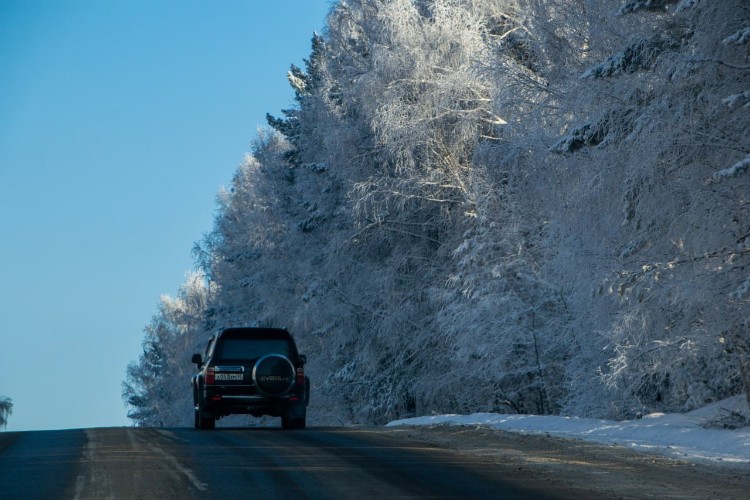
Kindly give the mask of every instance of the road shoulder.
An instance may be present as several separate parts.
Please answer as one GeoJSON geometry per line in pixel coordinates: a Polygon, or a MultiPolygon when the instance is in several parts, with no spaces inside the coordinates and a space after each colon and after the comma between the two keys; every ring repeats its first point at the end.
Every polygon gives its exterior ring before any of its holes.
{"type": "Polygon", "coordinates": [[[384,432],[396,437],[434,446],[506,466],[511,463],[518,473],[530,473],[536,476],[544,476],[550,481],[566,488],[570,487],[602,497],[639,498],[653,495],[686,498],[709,498],[721,493],[722,498],[746,498],[750,487],[750,466],[723,467],[683,462],[657,455],[638,453],[621,446],[597,444],[579,440],[540,435],[530,435],[500,431],[484,427],[438,425],[427,427],[403,427],[385,428],[384,432]]]}

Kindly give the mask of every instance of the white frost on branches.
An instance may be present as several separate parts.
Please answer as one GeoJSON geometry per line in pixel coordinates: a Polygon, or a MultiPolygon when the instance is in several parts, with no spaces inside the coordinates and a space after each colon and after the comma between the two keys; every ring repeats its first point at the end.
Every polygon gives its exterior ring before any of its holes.
{"type": "Polygon", "coordinates": [[[722,44],[727,45],[744,45],[750,42],[750,26],[739,30],[731,35],[722,40],[722,44]]]}
{"type": "Polygon", "coordinates": [[[750,108],[750,90],[739,93],[731,95],[722,100],[722,103],[726,105],[731,109],[735,108],[741,105],[745,108],[750,108]]]}
{"type": "Polygon", "coordinates": [[[674,13],[679,13],[695,8],[701,0],[681,0],[675,9],[674,13]]]}
{"type": "Polygon", "coordinates": [[[659,34],[630,43],[622,52],[609,57],[605,61],[583,73],[580,78],[601,78],[613,76],[620,74],[627,74],[649,69],[660,55],[668,50],[675,50],[680,47],[680,40],[666,33],[659,34]]]}
{"type": "Polygon", "coordinates": [[[635,1],[631,1],[622,6],[618,12],[621,15],[639,12],[640,11],[665,11],[668,5],[676,3],[679,0],[637,0],[635,1]]]}
{"type": "Polygon", "coordinates": [[[730,167],[723,169],[713,174],[713,180],[724,180],[733,177],[737,176],[745,172],[750,166],[750,154],[742,160],[736,163],[730,167]]]}
{"type": "Polygon", "coordinates": [[[730,295],[731,298],[735,300],[742,300],[746,298],[750,295],[750,276],[748,276],[746,280],[741,283],[736,290],[733,291],[730,295]]]}

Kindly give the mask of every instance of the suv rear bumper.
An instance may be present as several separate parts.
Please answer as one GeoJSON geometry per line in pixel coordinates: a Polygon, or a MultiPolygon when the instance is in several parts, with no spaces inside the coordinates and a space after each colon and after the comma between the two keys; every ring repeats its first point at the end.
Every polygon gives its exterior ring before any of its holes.
{"type": "Polygon", "coordinates": [[[243,414],[281,416],[291,407],[305,404],[304,394],[292,393],[281,396],[272,397],[260,395],[253,395],[223,394],[219,391],[208,389],[202,395],[203,403],[202,408],[213,413],[217,416],[233,414],[243,414]]]}

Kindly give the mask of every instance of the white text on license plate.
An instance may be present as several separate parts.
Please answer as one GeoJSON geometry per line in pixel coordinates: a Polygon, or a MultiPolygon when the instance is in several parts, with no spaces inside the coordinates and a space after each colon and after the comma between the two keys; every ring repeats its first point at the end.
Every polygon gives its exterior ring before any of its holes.
{"type": "Polygon", "coordinates": [[[243,380],[243,374],[225,373],[216,373],[215,376],[215,380],[243,380]]]}

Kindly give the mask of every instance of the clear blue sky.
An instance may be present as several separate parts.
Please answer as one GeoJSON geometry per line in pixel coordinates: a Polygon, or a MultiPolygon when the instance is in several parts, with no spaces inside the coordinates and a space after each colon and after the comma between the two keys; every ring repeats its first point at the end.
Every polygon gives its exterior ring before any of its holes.
{"type": "Polygon", "coordinates": [[[228,183],[268,112],[277,115],[293,102],[293,93],[286,80],[287,69],[309,56],[313,31],[321,32],[331,0],[65,0],[0,0],[0,394],[13,398],[14,408],[7,431],[130,425],[120,394],[127,364],[139,356],[143,329],[156,311],[161,293],[174,294],[193,265],[190,249],[212,226],[217,190],[228,183]]]}

